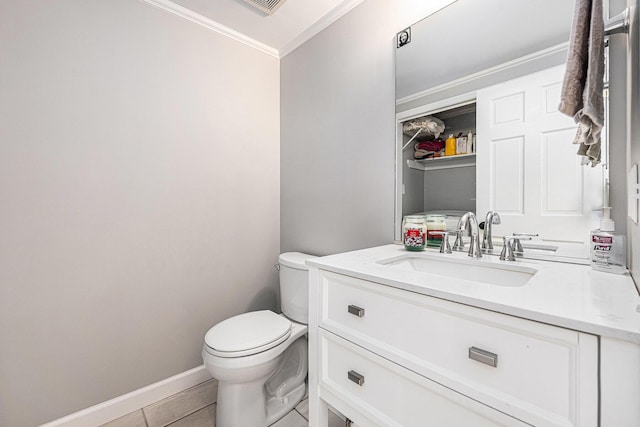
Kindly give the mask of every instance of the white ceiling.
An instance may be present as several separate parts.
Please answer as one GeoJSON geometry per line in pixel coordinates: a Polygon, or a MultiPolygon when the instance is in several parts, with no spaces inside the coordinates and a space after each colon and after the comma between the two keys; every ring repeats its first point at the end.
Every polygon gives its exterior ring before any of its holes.
{"type": "Polygon", "coordinates": [[[141,0],[147,3],[157,6],[167,11],[206,26],[277,57],[282,57],[289,53],[362,2],[364,0],[287,0],[270,16],[260,11],[242,0],[141,0]]]}
{"type": "MultiPolygon", "coordinates": [[[[253,47],[277,58],[282,58],[340,18],[365,0],[285,0],[273,15],[268,15],[250,5],[243,0],[140,0],[152,5],[253,47]]],[[[389,19],[399,31],[457,0],[392,0],[394,6],[389,19]]]]}

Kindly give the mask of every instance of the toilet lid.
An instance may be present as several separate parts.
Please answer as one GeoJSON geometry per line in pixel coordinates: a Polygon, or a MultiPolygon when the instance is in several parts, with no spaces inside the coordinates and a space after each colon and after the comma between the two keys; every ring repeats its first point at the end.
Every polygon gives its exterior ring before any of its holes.
{"type": "Polygon", "coordinates": [[[268,310],[262,310],[241,314],[227,319],[213,326],[205,335],[205,343],[210,353],[222,357],[240,357],[265,351],[276,346],[287,339],[291,333],[291,322],[286,318],[268,310]]]}

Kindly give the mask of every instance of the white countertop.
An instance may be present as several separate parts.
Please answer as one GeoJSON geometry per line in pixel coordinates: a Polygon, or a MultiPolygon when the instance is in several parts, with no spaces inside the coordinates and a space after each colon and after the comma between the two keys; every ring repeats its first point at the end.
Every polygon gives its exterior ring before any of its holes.
{"type": "Polygon", "coordinates": [[[428,249],[423,252],[407,252],[402,245],[391,244],[356,251],[310,259],[305,262],[314,267],[418,293],[524,318],[598,335],[615,338],[640,344],[640,297],[629,273],[619,275],[591,270],[590,266],[537,260],[500,261],[498,257],[485,255],[479,260],[469,258],[466,253],[439,254],[437,250],[428,249]],[[519,287],[501,286],[456,279],[394,268],[375,262],[385,259],[407,255],[432,257],[478,263],[487,266],[520,266],[536,269],[537,273],[524,285],[519,287]]]}

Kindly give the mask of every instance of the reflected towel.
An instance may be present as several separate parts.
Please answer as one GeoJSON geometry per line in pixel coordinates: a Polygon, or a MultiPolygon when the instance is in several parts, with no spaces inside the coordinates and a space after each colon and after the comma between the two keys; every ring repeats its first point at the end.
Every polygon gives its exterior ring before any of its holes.
{"type": "Polygon", "coordinates": [[[600,161],[600,148],[601,134],[604,123],[604,108],[603,89],[604,67],[604,29],[602,0],[577,0],[574,14],[565,74],[563,82],[559,111],[574,118],[579,127],[574,142],[580,145],[577,155],[585,156],[582,163],[596,166],[600,161]]]}
{"type": "Polygon", "coordinates": [[[444,149],[445,147],[445,142],[437,140],[432,141],[415,143],[414,148],[417,152],[417,150],[422,150],[434,152],[438,152],[444,149]]]}

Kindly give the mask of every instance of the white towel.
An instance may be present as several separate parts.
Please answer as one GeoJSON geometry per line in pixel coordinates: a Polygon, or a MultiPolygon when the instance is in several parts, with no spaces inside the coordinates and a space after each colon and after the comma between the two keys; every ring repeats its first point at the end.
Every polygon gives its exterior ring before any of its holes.
{"type": "Polygon", "coordinates": [[[600,150],[601,132],[604,125],[604,110],[603,89],[604,67],[604,29],[602,0],[577,0],[574,14],[567,61],[561,96],[559,111],[573,118],[579,126],[574,142],[580,145],[577,154],[584,156],[583,163],[595,166],[600,162],[600,150]]]}

